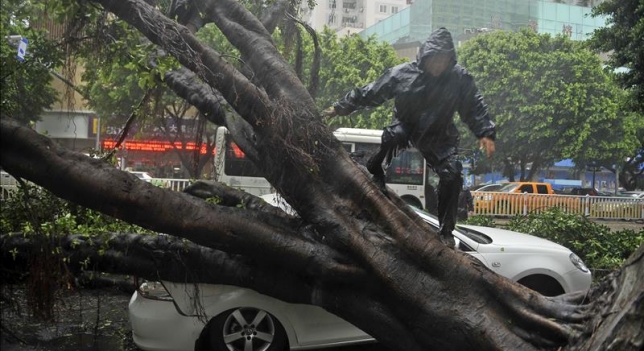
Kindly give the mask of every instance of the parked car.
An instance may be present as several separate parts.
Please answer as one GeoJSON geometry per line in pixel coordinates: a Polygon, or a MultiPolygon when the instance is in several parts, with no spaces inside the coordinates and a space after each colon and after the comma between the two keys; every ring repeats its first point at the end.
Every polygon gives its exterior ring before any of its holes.
{"type": "Polygon", "coordinates": [[[555,194],[550,183],[521,182],[509,182],[503,184],[499,189],[495,190],[495,194],[487,194],[483,196],[475,196],[474,201],[475,213],[494,213],[511,215],[521,213],[526,210],[530,211],[541,206],[544,199],[532,196],[530,197],[518,196],[521,194],[555,194]]]}
{"type": "Polygon", "coordinates": [[[503,183],[496,183],[494,184],[489,184],[481,186],[475,189],[471,189],[471,191],[484,192],[495,192],[502,188],[505,184],[503,183]]]}
{"type": "MultiPolygon", "coordinates": [[[[134,343],[143,350],[192,351],[196,341],[203,332],[210,351],[276,351],[309,349],[372,342],[373,338],[351,324],[317,306],[288,303],[245,288],[227,285],[198,284],[198,293],[194,285],[164,281],[160,282],[144,282],[132,296],[128,308],[134,343]],[[200,306],[208,321],[205,326],[201,321],[196,306],[200,306]],[[197,295],[200,299],[199,303],[193,300],[197,295]]],[[[565,247],[537,237],[501,229],[464,225],[460,225],[453,232],[458,249],[475,257],[493,271],[547,295],[555,295],[590,288],[591,274],[580,258],[565,247]]],[[[416,209],[421,218],[438,230],[438,221],[436,217],[416,209]]],[[[274,195],[264,195],[265,200],[274,203],[274,195]]]]}
{"type": "Polygon", "coordinates": [[[492,192],[498,192],[502,188],[503,188],[506,183],[496,183],[494,184],[489,184],[481,186],[472,191],[472,197],[474,204],[476,210],[477,205],[475,205],[479,202],[479,208],[481,203],[482,203],[491,201],[495,196],[487,193],[492,192]]]}
{"type": "Polygon", "coordinates": [[[133,174],[140,179],[145,181],[148,182],[152,182],[152,181],[154,178],[148,172],[136,171],[129,171],[129,173],[133,174]]]}
{"type": "Polygon", "coordinates": [[[623,191],[619,193],[618,196],[623,197],[628,197],[638,199],[644,199],[644,191],[623,191]]]}
{"type": "Polygon", "coordinates": [[[600,196],[599,191],[594,188],[585,188],[580,187],[576,188],[572,188],[568,194],[571,195],[579,195],[583,196],[587,195],[592,196],[600,196]]]}

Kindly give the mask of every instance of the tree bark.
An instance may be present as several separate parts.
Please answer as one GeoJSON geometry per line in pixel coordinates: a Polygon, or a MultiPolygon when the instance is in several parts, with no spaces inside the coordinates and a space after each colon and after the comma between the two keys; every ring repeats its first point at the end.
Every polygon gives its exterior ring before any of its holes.
{"type": "MultiPolygon", "coordinates": [[[[189,282],[229,283],[249,288],[291,302],[316,304],[352,323],[394,350],[537,350],[579,346],[596,336],[598,340],[579,350],[618,350],[604,335],[619,335],[625,350],[638,350],[642,344],[641,327],[642,250],[614,281],[616,287],[605,294],[578,293],[549,299],[491,272],[477,260],[443,245],[435,232],[391,192],[375,186],[364,168],[354,162],[320,119],[314,103],[294,73],[275,49],[265,28],[236,1],[194,1],[243,54],[253,58],[246,63],[258,74],[251,81],[233,67],[218,53],[202,45],[189,30],[160,14],[142,0],[95,0],[140,31],[226,99],[253,132],[246,139],[250,150],[249,157],[299,214],[293,217],[269,207],[259,200],[210,183],[199,183],[184,194],[157,188],[107,164],[64,149],[43,136],[5,120],[0,121],[0,165],[13,175],[35,182],[63,198],[141,226],[179,238],[189,239],[189,243],[163,236],[151,238],[113,234],[105,243],[108,255],[97,255],[78,235],[64,239],[66,253],[77,260],[88,257],[102,270],[189,282]],[[608,304],[622,308],[624,313],[611,314],[611,324],[591,324],[597,317],[591,312],[608,304]],[[218,205],[203,200],[214,195],[223,199],[218,205]],[[222,272],[215,276],[206,271],[222,272]],[[122,256],[123,250],[133,255],[122,256]]],[[[17,236],[3,237],[3,264],[11,247],[23,245],[17,236]]],[[[197,106],[206,116],[210,111],[202,109],[213,105],[212,101],[197,106]]]]}

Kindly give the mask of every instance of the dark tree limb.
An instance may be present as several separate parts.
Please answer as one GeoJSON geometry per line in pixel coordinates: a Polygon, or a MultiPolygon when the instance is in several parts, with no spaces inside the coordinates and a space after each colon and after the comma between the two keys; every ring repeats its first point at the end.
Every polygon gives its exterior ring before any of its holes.
{"type": "MultiPolygon", "coordinates": [[[[252,70],[255,74],[256,78],[266,90],[271,99],[287,105],[297,102],[299,110],[309,106],[314,106],[311,96],[307,94],[303,86],[290,66],[281,56],[273,44],[270,34],[261,22],[254,16],[240,3],[234,0],[202,1],[202,9],[220,29],[229,40],[242,54],[244,61],[252,70]]],[[[315,111],[309,111],[313,116],[315,111]]]]}
{"type": "Polygon", "coordinates": [[[306,23],[300,20],[289,14],[286,14],[289,18],[302,26],[312,38],[314,45],[314,52],[313,61],[310,70],[308,91],[311,96],[314,97],[316,96],[319,86],[319,72],[321,61],[321,50],[317,34],[313,28],[306,23]]]}
{"type": "MultiPolygon", "coordinates": [[[[91,236],[72,234],[59,237],[61,255],[66,258],[69,268],[78,275],[89,269],[101,272],[121,274],[128,271],[132,275],[151,280],[163,280],[175,282],[221,284],[244,286],[260,290],[269,289],[280,298],[295,303],[312,303],[311,298],[314,294],[312,288],[315,284],[310,276],[286,270],[279,266],[271,266],[247,256],[232,254],[204,247],[182,239],[166,235],[148,235],[117,233],[106,233],[91,236]],[[297,293],[293,292],[293,287],[299,287],[297,293]]],[[[32,258],[31,254],[39,251],[41,243],[38,236],[32,234],[11,233],[0,235],[1,261],[4,270],[26,271],[32,258]]],[[[367,283],[365,272],[358,269],[342,272],[332,272],[319,281],[330,287],[335,285],[353,281],[367,283]]],[[[325,295],[333,291],[324,291],[325,295]]]]}
{"type": "MultiPolygon", "coordinates": [[[[206,1],[203,8],[244,55],[255,55],[248,61],[250,68],[270,70],[256,75],[255,85],[213,51],[201,46],[187,29],[164,17],[141,1],[95,0],[135,27],[190,69],[206,84],[218,91],[250,126],[248,141],[255,146],[257,166],[297,211],[299,218],[267,213],[256,200],[208,186],[193,189],[200,197],[221,194],[227,205],[245,201],[252,209],[213,204],[188,194],[156,188],[110,166],[61,148],[46,138],[3,119],[0,123],[0,164],[11,173],[39,184],[61,197],[135,224],[189,240],[204,250],[217,250],[236,258],[270,267],[267,276],[283,269],[294,286],[290,296],[283,295],[285,288],[256,284],[251,272],[239,272],[239,285],[290,301],[306,301],[323,307],[366,331],[390,348],[411,351],[433,349],[452,351],[473,350],[555,350],[583,339],[587,335],[591,308],[595,308],[594,300],[575,294],[554,298],[546,298],[492,272],[474,258],[448,248],[440,242],[436,233],[396,196],[385,189],[386,194],[359,168],[329,131],[316,117],[316,107],[295,76],[276,52],[264,27],[234,0],[206,1]]],[[[643,262],[639,259],[633,262],[633,268],[606,299],[629,311],[641,311],[641,280],[633,285],[630,278],[641,276],[643,262]]],[[[618,318],[609,325],[595,324],[600,329],[616,326],[625,332],[631,315],[635,323],[642,323],[641,313],[612,313],[618,318]]],[[[642,344],[640,335],[626,331],[623,344],[631,349],[642,344]]],[[[591,335],[601,335],[597,329],[591,335]]]]}
{"type": "Polygon", "coordinates": [[[585,324],[584,332],[578,338],[572,341],[565,351],[583,351],[587,350],[616,351],[630,351],[641,350],[644,345],[644,244],[642,244],[636,252],[632,254],[621,269],[604,278],[601,284],[596,285],[587,297],[594,302],[588,315],[593,317],[585,324]]]}
{"type": "Polygon", "coordinates": [[[284,17],[284,15],[289,7],[290,4],[290,0],[277,0],[268,8],[260,14],[259,19],[262,24],[269,33],[273,33],[277,26],[284,17]]]}
{"type": "Polygon", "coordinates": [[[252,256],[254,251],[262,256],[265,263],[287,266],[304,272],[335,264],[351,261],[332,249],[311,242],[312,234],[306,238],[298,235],[299,222],[269,215],[263,211],[209,204],[188,194],[164,190],[142,181],[127,172],[123,172],[106,163],[63,148],[31,130],[2,119],[0,123],[2,167],[11,173],[47,187],[56,195],[74,202],[149,229],[185,238],[204,246],[252,256]],[[43,160],[30,165],[24,161],[30,160],[43,160]],[[277,251],[270,255],[271,248],[277,251]],[[92,174],[92,178],[86,178],[87,174],[92,174]],[[250,240],[255,245],[247,245],[250,240]],[[321,260],[330,262],[322,264],[321,260]]]}
{"type": "Polygon", "coordinates": [[[104,7],[136,28],[152,42],[162,47],[165,51],[173,56],[184,66],[194,72],[204,81],[221,92],[224,97],[237,112],[252,125],[256,124],[259,116],[269,116],[271,104],[267,96],[251,83],[221,56],[215,51],[203,45],[186,27],[182,26],[162,15],[155,9],[141,0],[106,0],[100,2],[104,7]]]}

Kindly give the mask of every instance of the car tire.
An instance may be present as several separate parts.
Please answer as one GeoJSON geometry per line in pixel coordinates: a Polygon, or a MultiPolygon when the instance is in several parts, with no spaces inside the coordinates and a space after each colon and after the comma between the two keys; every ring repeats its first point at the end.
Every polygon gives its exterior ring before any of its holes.
{"type": "Polygon", "coordinates": [[[215,317],[205,326],[195,344],[195,351],[285,351],[289,350],[288,342],[285,331],[282,325],[274,316],[263,310],[250,307],[242,307],[226,311],[215,317]],[[247,348],[248,344],[252,347],[247,348]]]}
{"type": "Polygon", "coordinates": [[[533,275],[522,278],[517,282],[545,296],[557,296],[565,293],[563,287],[553,278],[549,276],[543,275],[533,275]]]}

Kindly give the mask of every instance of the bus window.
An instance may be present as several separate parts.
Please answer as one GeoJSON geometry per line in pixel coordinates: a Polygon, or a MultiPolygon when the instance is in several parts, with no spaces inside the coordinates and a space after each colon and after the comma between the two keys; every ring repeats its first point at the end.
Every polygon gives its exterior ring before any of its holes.
{"type": "Polygon", "coordinates": [[[380,144],[366,143],[355,143],[355,146],[354,157],[363,159],[366,161],[367,160],[378,151],[379,145],[380,144]]]}
{"type": "Polygon", "coordinates": [[[424,160],[420,152],[416,150],[405,150],[401,152],[393,159],[391,164],[387,170],[387,183],[400,184],[421,185],[423,184],[424,170],[424,160]]]}
{"type": "Polygon", "coordinates": [[[369,157],[374,154],[378,151],[380,145],[379,144],[367,143],[356,143],[355,148],[355,152],[363,152],[369,157]]]}
{"type": "Polygon", "coordinates": [[[229,135],[226,135],[226,141],[224,170],[227,175],[233,176],[262,177],[262,175],[252,162],[250,161],[240,149],[232,140],[229,135]]]}

